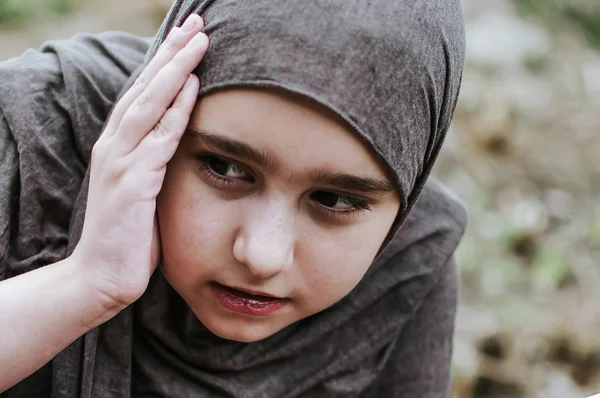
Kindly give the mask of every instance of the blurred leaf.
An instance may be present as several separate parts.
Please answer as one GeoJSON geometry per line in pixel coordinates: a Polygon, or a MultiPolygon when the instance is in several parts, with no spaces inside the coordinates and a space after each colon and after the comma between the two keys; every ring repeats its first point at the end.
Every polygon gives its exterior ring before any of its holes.
{"type": "Polygon", "coordinates": [[[574,2],[566,0],[514,0],[518,10],[521,14],[540,21],[546,25],[551,29],[556,29],[559,24],[566,23],[582,31],[589,44],[600,48],[600,3],[596,1],[592,2],[574,2]]]}
{"type": "Polygon", "coordinates": [[[588,10],[584,10],[573,7],[567,7],[563,13],[567,19],[579,27],[587,39],[589,43],[597,47],[600,47],[600,6],[597,6],[588,10]]]}
{"type": "Polygon", "coordinates": [[[0,0],[0,22],[6,22],[22,20],[37,15],[45,15],[50,12],[53,13],[64,14],[73,10],[76,5],[80,4],[83,0],[0,0]]]}
{"type": "Polygon", "coordinates": [[[73,9],[75,1],[71,0],[52,0],[50,3],[50,9],[55,12],[61,14],[63,14],[67,13],[73,9]]]}
{"type": "Polygon", "coordinates": [[[28,7],[26,3],[24,7],[24,3],[28,1],[20,0],[0,0],[0,22],[2,22],[21,19],[27,15],[30,7],[28,7]]]}
{"type": "Polygon", "coordinates": [[[545,291],[550,289],[554,290],[570,273],[570,267],[566,257],[562,254],[550,249],[543,249],[539,251],[534,259],[532,267],[532,283],[535,289],[541,291],[545,291]]]}
{"type": "Polygon", "coordinates": [[[514,0],[518,10],[523,14],[534,17],[538,18],[545,21],[555,20],[558,14],[559,8],[559,0],[514,0]]]}

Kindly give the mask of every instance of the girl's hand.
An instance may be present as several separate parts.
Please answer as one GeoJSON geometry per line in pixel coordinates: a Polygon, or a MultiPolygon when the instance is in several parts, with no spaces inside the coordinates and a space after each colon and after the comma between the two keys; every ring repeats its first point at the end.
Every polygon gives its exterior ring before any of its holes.
{"type": "Polygon", "coordinates": [[[90,180],[87,206],[81,239],[73,254],[82,268],[86,279],[106,305],[129,305],[142,295],[160,259],[160,241],[156,216],[156,198],[162,186],[167,164],[174,154],[187,125],[196,101],[199,88],[198,78],[191,73],[201,61],[208,47],[208,37],[202,32],[203,20],[193,13],[182,27],[173,29],[153,59],[115,107],[108,123],[92,151],[90,180]]]}

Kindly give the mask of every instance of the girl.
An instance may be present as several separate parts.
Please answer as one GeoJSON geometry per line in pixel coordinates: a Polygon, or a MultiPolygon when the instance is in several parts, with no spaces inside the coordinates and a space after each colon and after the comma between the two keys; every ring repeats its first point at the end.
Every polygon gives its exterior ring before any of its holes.
{"type": "Polygon", "coordinates": [[[457,286],[453,254],[465,225],[464,209],[438,183],[426,181],[452,118],[462,75],[464,44],[460,1],[433,2],[406,0],[367,2],[357,0],[240,2],[232,0],[182,0],[175,3],[143,60],[147,42],[121,33],[82,37],[52,44],[1,66],[0,280],[0,390],[3,397],[359,397],[444,397],[450,394],[450,364],[457,286]]]}

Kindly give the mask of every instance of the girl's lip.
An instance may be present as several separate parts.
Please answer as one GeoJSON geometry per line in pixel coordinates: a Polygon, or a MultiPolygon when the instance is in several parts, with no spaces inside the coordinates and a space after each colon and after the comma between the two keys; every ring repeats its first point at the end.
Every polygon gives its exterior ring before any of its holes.
{"type": "Polygon", "coordinates": [[[244,293],[250,296],[260,296],[268,298],[284,300],[285,298],[259,291],[256,291],[248,289],[233,287],[226,286],[224,285],[220,285],[222,286],[226,289],[239,292],[244,293]]]}
{"type": "Polygon", "coordinates": [[[248,292],[248,290],[244,290],[228,287],[215,282],[211,282],[210,286],[213,293],[220,303],[225,307],[231,310],[245,314],[263,316],[271,314],[281,309],[287,304],[289,300],[285,298],[280,298],[265,294],[253,294],[248,292]]]}

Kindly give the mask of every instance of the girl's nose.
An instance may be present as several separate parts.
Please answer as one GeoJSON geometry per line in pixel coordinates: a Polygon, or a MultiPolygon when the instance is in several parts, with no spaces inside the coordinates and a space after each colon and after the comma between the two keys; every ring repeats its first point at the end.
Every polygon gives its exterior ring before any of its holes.
{"type": "Polygon", "coordinates": [[[285,203],[271,203],[264,203],[259,208],[255,208],[247,214],[235,239],[233,253],[236,259],[245,264],[254,276],[264,279],[274,276],[292,265],[294,260],[294,248],[295,240],[293,230],[293,216],[291,210],[286,208],[285,203]]]}

